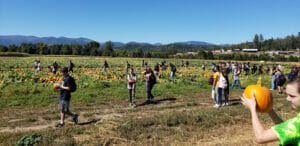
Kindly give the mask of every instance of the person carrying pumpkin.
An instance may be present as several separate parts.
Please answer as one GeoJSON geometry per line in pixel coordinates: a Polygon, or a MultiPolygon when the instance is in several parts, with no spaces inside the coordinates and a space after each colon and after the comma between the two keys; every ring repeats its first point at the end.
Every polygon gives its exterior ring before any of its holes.
{"type": "MultiPolygon", "coordinates": [[[[300,113],[295,117],[283,122],[280,118],[274,111],[273,109],[268,113],[269,115],[276,125],[269,129],[265,130],[262,125],[258,117],[256,107],[257,109],[255,96],[252,92],[252,98],[250,99],[246,98],[244,94],[242,98],[241,96],[242,104],[247,108],[250,110],[252,119],[252,124],[256,141],[257,143],[262,144],[275,141],[279,141],[280,146],[281,145],[300,145],[300,113]]],[[[291,82],[287,84],[286,91],[287,95],[286,100],[290,102],[292,107],[292,108],[297,109],[300,107],[300,79],[298,79],[291,82]]]]}

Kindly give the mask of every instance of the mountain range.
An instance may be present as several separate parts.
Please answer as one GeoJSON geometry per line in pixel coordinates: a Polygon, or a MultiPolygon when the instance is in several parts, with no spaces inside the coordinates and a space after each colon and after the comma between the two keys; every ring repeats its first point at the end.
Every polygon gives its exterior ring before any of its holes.
{"type": "MultiPolygon", "coordinates": [[[[94,40],[86,38],[77,38],[57,37],[39,37],[33,36],[13,35],[0,35],[0,45],[8,46],[9,45],[15,45],[19,46],[23,43],[33,43],[33,44],[37,43],[42,42],[48,45],[57,44],[72,44],[76,43],[79,44],[84,45],[94,40]]],[[[115,48],[119,48],[125,46],[162,46],[163,44],[161,43],[157,43],[151,44],[151,43],[131,42],[126,43],[118,42],[113,42],[114,49],[115,48]]],[[[201,41],[187,41],[185,42],[176,42],[168,44],[164,44],[166,45],[178,44],[182,45],[201,46],[211,46],[215,44],[201,41]]],[[[102,48],[103,47],[105,46],[105,43],[100,43],[102,48]]]]}

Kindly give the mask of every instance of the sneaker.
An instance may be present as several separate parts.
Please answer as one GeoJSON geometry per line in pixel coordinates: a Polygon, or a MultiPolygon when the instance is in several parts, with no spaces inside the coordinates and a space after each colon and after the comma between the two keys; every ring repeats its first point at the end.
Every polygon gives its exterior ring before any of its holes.
{"type": "Polygon", "coordinates": [[[230,104],[226,103],[224,104],[227,106],[230,104]]]}
{"type": "Polygon", "coordinates": [[[225,106],[227,104],[223,103],[222,106],[225,106]]]}
{"type": "Polygon", "coordinates": [[[74,123],[77,124],[78,122],[78,114],[74,114],[73,119],[74,123]]]}
{"type": "Polygon", "coordinates": [[[65,125],[60,123],[55,126],[57,128],[61,128],[65,125]]]}
{"type": "Polygon", "coordinates": [[[130,107],[135,108],[136,106],[136,104],[134,103],[130,103],[130,107]]]}
{"type": "Polygon", "coordinates": [[[272,88],[269,90],[274,90],[272,88]]]}
{"type": "Polygon", "coordinates": [[[132,107],[135,108],[136,106],[135,102],[134,104],[133,102],[132,107]]]}
{"type": "Polygon", "coordinates": [[[219,106],[220,105],[216,104],[212,107],[219,108],[219,106]]]}
{"type": "Polygon", "coordinates": [[[148,98],[146,101],[146,104],[150,104],[151,102],[150,98],[149,100],[148,98]]]}

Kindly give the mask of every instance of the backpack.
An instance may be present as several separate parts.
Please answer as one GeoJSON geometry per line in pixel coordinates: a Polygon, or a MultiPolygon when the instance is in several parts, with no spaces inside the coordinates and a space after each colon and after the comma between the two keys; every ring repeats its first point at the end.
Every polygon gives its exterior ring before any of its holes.
{"type": "Polygon", "coordinates": [[[70,76],[69,75],[70,83],[70,92],[75,92],[77,90],[77,86],[74,78],[70,76]]]}
{"type": "Polygon", "coordinates": [[[155,75],[152,73],[151,72],[151,76],[149,78],[149,82],[153,83],[151,84],[156,84],[157,83],[155,75]]]}
{"type": "Polygon", "coordinates": [[[208,81],[209,85],[213,85],[214,80],[213,75],[211,75],[208,81]]]}
{"type": "Polygon", "coordinates": [[[286,79],[284,75],[282,73],[279,78],[282,85],[286,82],[286,79]]]}

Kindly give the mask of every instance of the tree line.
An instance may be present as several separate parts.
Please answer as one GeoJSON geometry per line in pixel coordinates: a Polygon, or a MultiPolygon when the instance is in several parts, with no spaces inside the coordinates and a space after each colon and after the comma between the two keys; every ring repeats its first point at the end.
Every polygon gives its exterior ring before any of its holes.
{"type": "Polygon", "coordinates": [[[32,54],[49,55],[80,55],[101,56],[124,57],[132,57],[165,58],[174,57],[176,53],[194,52],[198,52],[198,55],[185,55],[180,58],[189,58],[212,59],[220,59],[225,60],[229,59],[236,60],[263,60],[286,61],[295,61],[299,59],[292,56],[288,58],[279,55],[271,56],[264,54],[256,55],[252,54],[252,55],[236,53],[232,54],[213,54],[211,50],[224,49],[226,50],[231,49],[256,48],[261,51],[276,50],[295,50],[296,48],[300,48],[300,31],[297,36],[291,35],[285,37],[285,38],[270,39],[264,40],[263,34],[255,34],[252,42],[247,42],[234,45],[225,46],[209,45],[205,45],[201,46],[197,45],[191,45],[179,43],[175,43],[164,45],[155,45],[144,43],[145,44],[137,43],[129,43],[125,45],[118,47],[114,47],[113,42],[109,41],[104,44],[102,47],[100,43],[94,41],[90,42],[85,45],[75,44],[58,44],[48,45],[42,42],[36,44],[28,43],[23,43],[19,46],[15,45],[3,46],[0,45],[0,52],[16,52],[32,54]]]}
{"type": "Polygon", "coordinates": [[[246,42],[238,44],[225,47],[225,49],[233,49],[252,48],[256,48],[260,51],[280,50],[282,51],[293,50],[300,48],[300,32],[298,32],[297,36],[293,35],[289,35],[283,38],[275,38],[277,39],[272,38],[264,40],[264,38],[262,34],[255,34],[255,35],[252,42],[246,42]]]}

